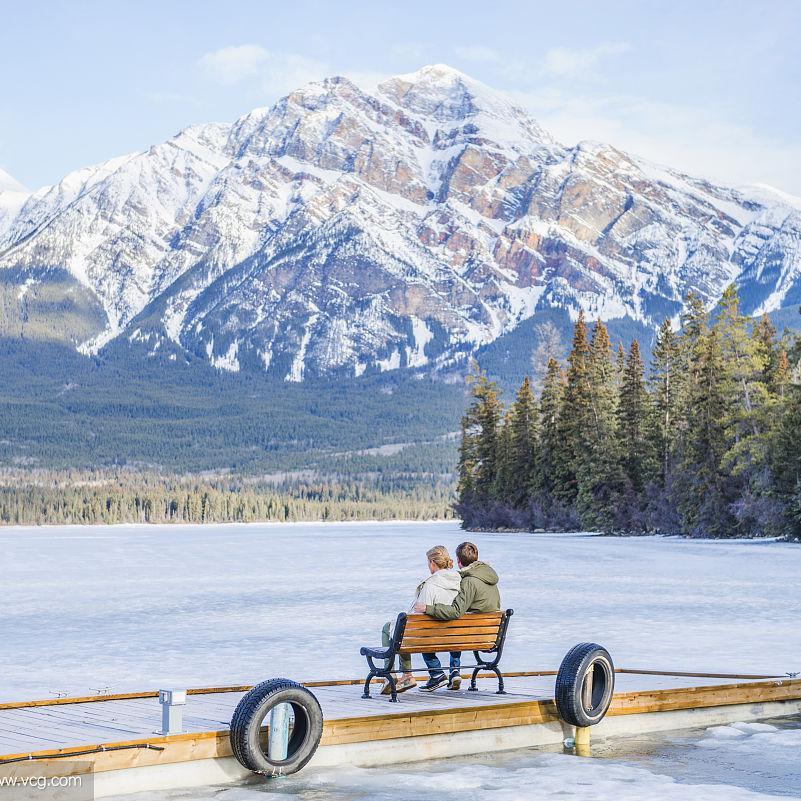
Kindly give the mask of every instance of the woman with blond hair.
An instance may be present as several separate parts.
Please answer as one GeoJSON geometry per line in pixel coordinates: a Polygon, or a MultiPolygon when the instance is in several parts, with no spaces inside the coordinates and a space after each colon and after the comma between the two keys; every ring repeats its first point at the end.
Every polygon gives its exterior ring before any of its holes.
{"type": "MultiPolygon", "coordinates": [[[[459,591],[461,578],[460,574],[453,569],[453,562],[444,546],[439,545],[433,547],[426,552],[430,574],[418,586],[409,611],[412,612],[416,603],[431,605],[438,603],[451,604],[459,591]]],[[[435,654],[425,653],[423,657],[429,669],[430,677],[428,682],[420,688],[424,691],[431,691],[449,682],[448,681],[435,654]]],[[[411,670],[411,655],[401,655],[399,659],[402,675],[397,684],[397,693],[404,692],[416,686],[411,670]]],[[[392,622],[387,622],[382,629],[382,638],[384,646],[388,646],[391,641],[392,622]]],[[[452,655],[450,668],[452,676],[458,676],[459,667],[458,659],[455,665],[452,655]]],[[[390,694],[390,687],[388,681],[381,690],[382,694],[390,694]]],[[[457,684],[453,689],[459,689],[457,684]]]]}

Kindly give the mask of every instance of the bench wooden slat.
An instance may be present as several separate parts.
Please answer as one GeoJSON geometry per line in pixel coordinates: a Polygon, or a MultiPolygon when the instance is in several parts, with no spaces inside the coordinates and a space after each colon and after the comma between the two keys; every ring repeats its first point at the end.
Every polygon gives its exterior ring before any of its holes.
{"type": "Polygon", "coordinates": [[[413,653],[459,651],[484,650],[490,650],[494,648],[495,644],[495,640],[490,641],[460,641],[447,643],[434,641],[427,641],[423,644],[402,644],[400,648],[400,653],[404,654],[413,653]]]}
{"type": "Polygon", "coordinates": [[[480,637],[491,636],[496,636],[499,630],[499,626],[465,626],[460,627],[434,628],[406,630],[403,637],[425,638],[426,637],[444,637],[442,638],[472,636],[476,635],[480,637]]]}
{"type": "Polygon", "coordinates": [[[406,631],[421,628],[454,628],[477,625],[482,626],[498,626],[502,619],[502,612],[494,612],[492,613],[471,613],[455,620],[445,621],[438,620],[423,614],[419,615],[408,615],[406,622],[406,631]]]}
{"type": "Polygon", "coordinates": [[[469,650],[476,647],[492,647],[497,642],[496,638],[471,639],[465,638],[466,639],[437,640],[433,639],[419,640],[407,640],[401,643],[401,650],[407,649],[438,650],[469,650]]]}
{"type": "Polygon", "coordinates": [[[497,639],[497,634],[489,635],[485,634],[479,635],[466,635],[458,637],[425,637],[421,638],[415,637],[404,637],[401,645],[402,647],[419,645],[424,646],[431,643],[435,643],[452,644],[457,647],[459,643],[468,642],[495,642],[497,639]]]}
{"type": "Polygon", "coordinates": [[[495,639],[498,634],[498,628],[488,631],[477,631],[467,630],[457,633],[452,633],[454,630],[441,632],[429,630],[410,632],[404,632],[403,641],[411,639],[418,640],[441,640],[445,641],[449,640],[478,639],[495,639]]]}
{"type": "Polygon", "coordinates": [[[466,623],[461,626],[448,626],[448,628],[412,629],[408,629],[403,633],[410,637],[459,637],[465,634],[497,634],[499,626],[470,626],[466,623]]]}

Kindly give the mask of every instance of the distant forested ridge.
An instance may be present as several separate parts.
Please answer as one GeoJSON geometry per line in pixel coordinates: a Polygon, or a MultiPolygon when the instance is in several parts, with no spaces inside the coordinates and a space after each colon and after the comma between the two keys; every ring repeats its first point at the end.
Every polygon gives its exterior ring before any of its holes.
{"type": "Polygon", "coordinates": [[[30,341],[21,337],[0,340],[0,524],[38,524],[216,522],[389,519],[434,519],[453,516],[457,442],[454,422],[465,407],[464,386],[399,373],[351,378],[288,383],[255,373],[227,373],[196,359],[175,360],[121,345],[90,359],[56,343],[30,341]]]}
{"type": "Polygon", "coordinates": [[[636,339],[628,350],[613,350],[606,327],[599,321],[590,330],[580,313],[566,366],[550,358],[538,398],[525,378],[512,403],[505,409],[495,384],[477,369],[472,376],[472,402],[462,419],[456,510],[466,527],[562,530],[590,529],[614,533],[656,532],[715,537],[781,536],[801,540],[801,339],[786,332],[780,337],[766,316],[756,321],[740,313],[738,295],[732,286],[710,315],[696,295],[688,295],[679,333],[665,320],[653,345],[650,366],[646,369],[636,339]]]}
{"type": "Polygon", "coordinates": [[[453,518],[453,487],[451,477],[429,476],[425,483],[418,474],[334,479],[299,478],[276,481],[267,478],[223,476],[172,476],[132,473],[76,473],[0,473],[0,525],[155,523],[201,523],[382,520],[427,520],[453,518]]]}

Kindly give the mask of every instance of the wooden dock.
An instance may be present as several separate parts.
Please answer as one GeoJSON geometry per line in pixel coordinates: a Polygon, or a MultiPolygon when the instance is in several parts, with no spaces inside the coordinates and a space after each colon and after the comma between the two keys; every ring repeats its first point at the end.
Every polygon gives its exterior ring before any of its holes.
{"type": "MultiPolygon", "coordinates": [[[[190,689],[181,734],[159,736],[160,708],[156,692],[0,704],[0,777],[30,769],[31,763],[55,766],[66,759],[90,762],[97,797],[141,790],[228,783],[251,775],[233,759],[228,736],[228,721],[247,687],[190,689]]],[[[383,696],[361,699],[361,680],[306,682],[320,702],[324,717],[323,737],[310,766],[345,764],[374,765],[560,743],[571,731],[558,718],[553,698],[554,672],[507,673],[507,695],[497,695],[492,679],[479,680],[479,692],[441,690],[431,695],[409,690],[394,705],[383,696]]],[[[594,736],[607,737],[801,713],[801,680],[787,677],[702,675],[619,669],[612,706],[603,722],[593,729],[594,736]]]]}

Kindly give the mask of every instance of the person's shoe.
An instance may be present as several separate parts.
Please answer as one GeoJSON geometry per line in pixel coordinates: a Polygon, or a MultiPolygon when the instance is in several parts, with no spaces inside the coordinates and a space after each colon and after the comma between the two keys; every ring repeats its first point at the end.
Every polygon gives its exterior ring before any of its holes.
{"type": "MultiPolygon", "coordinates": [[[[406,679],[402,678],[397,680],[396,685],[396,695],[407,691],[418,685],[413,678],[406,679]]],[[[382,688],[380,692],[381,695],[387,696],[391,695],[391,686],[389,682],[385,680],[382,688]]]]}
{"type": "Polygon", "coordinates": [[[458,672],[454,672],[450,674],[450,678],[448,684],[448,690],[459,690],[461,685],[461,677],[458,672]]]}
{"type": "Polygon", "coordinates": [[[444,673],[432,677],[423,685],[419,688],[421,692],[432,692],[439,688],[448,684],[448,680],[444,673]]]}

